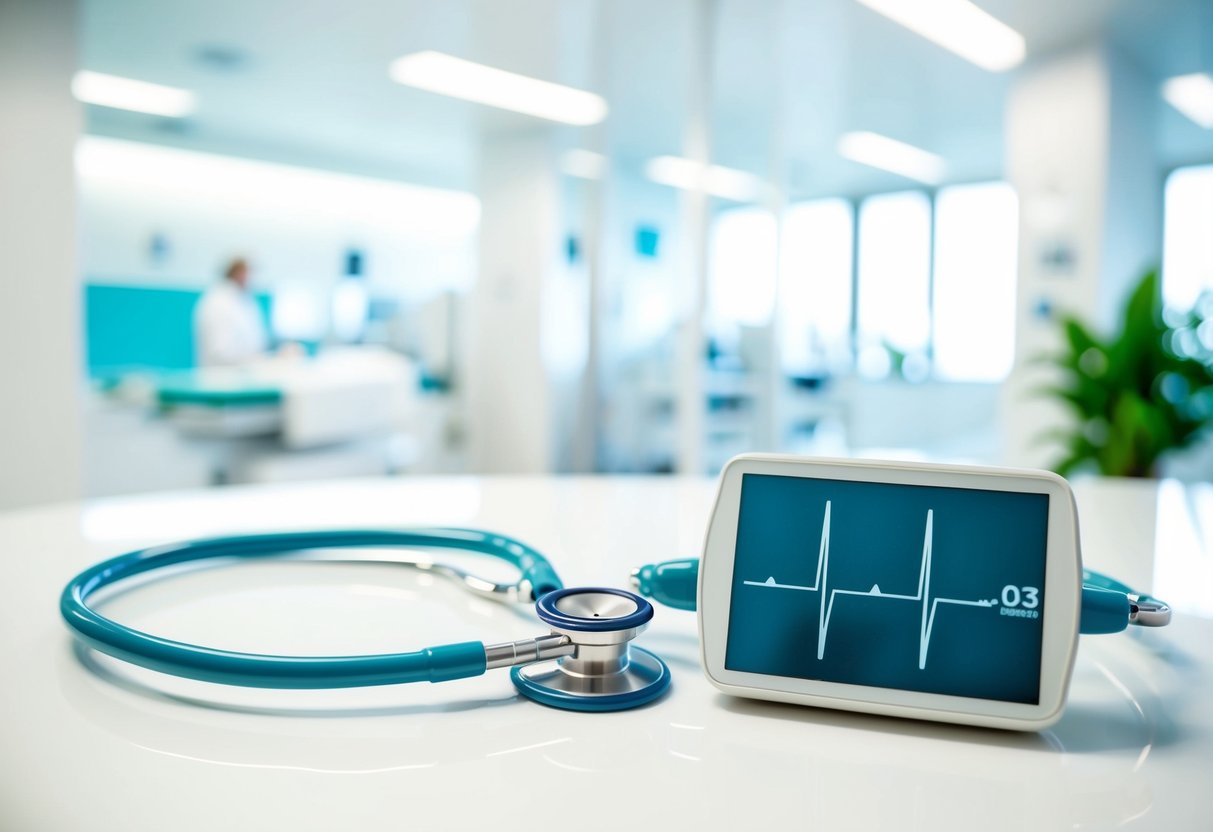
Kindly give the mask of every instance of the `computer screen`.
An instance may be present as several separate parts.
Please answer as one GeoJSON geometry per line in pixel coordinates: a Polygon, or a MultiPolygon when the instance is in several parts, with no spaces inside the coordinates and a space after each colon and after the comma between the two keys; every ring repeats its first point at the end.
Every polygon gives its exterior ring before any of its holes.
{"type": "Polygon", "coordinates": [[[1049,497],[1044,494],[752,474],[743,475],[724,667],[735,671],[1032,704],[1039,704],[1049,497]]]}

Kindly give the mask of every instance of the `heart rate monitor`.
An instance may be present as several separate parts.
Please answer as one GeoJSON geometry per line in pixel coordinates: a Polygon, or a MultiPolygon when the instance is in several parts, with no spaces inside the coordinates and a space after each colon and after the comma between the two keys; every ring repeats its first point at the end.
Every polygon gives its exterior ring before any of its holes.
{"type": "Polygon", "coordinates": [[[1072,496],[1064,480],[1048,473],[929,465],[822,461],[755,455],[736,458],[725,469],[700,571],[700,600],[704,663],[712,683],[733,694],[898,715],[1021,728],[1040,728],[1059,716],[1072,664],[1077,634],[1080,563],[1072,496]]]}

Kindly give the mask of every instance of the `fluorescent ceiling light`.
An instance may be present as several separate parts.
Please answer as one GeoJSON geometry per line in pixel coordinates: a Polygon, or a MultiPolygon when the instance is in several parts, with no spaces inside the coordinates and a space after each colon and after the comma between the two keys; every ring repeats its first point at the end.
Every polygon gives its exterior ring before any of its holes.
{"type": "Polygon", "coordinates": [[[601,154],[582,149],[571,149],[563,154],[560,160],[560,169],[564,174],[580,178],[596,180],[601,179],[606,167],[606,158],[601,154]]]}
{"type": "Polygon", "coordinates": [[[862,4],[965,59],[989,71],[996,72],[1007,70],[1022,62],[1026,53],[1025,42],[1022,35],[967,0],[857,0],[862,4]]]}
{"type": "Polygon", "coordinates": [[[1208,129],[1213,129],[1213,78],[1203,72],[1169,78],[1162,84],[1162,93],[1165,100],[1187,117],[1202,127],[1208,129]]]}
{"type": "Polygon", "coordinates": [[[758,202],[766,192],[766,186],[761,178],[750,173],[716,165],[706,165],[684,158],[669,156],[661,156],[651,159],[646,165],[645,174],[652,181],[665,185],[686,190],[700,190],[711,195],[740,202],[758,202]]]}
{"type": "Polygon", "coordinates": [[[188,90],[89,71],[81,70],[76,73],[72,81],[72,91],[75,98],[84,103],[162,116],[178,118],[190,114],[195,108],[195,94],[188,90]]]}
{"type": "Polygon", "coordinates": [[[853,161],[910,178],[931,185],[939,184],[944,178],[946,166],[941,157],[918,148],[876,133],[860,131],[847,133],[840,137],[837,148],[840,155],[853,161]]]}
{"type": "Polygon", "coordinates": [[[437,93],[572,125],[583,126],[598,123],[606,117],[608,110],[606,101],[597,94],[505,71],[433,51],[423,51],[396,59],[389,65],[389,77],[398,83],[437,93]]]}

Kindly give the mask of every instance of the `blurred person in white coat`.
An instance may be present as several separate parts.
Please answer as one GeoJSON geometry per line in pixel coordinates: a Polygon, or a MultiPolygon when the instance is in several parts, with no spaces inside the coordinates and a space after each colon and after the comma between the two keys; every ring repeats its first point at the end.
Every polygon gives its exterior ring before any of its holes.
{"type": "Polygon", "coordinates": [[[222,280],[205,292],[195,309],[194,324],[196,351],[199,365],[204,367],[241,365],[264,355],[269,347],[264,319],[255,299],[248,290],[249,264],[244,258],[236,258],[228,264],[222,280]]]}

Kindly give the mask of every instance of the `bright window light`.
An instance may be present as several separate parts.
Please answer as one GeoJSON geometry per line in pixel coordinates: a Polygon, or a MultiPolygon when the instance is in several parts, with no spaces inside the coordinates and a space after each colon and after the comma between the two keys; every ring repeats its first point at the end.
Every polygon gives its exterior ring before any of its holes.
{"type": "Polygon", "coordinates": [[[175,118],[187,116],[194,111],[196,102],[194,93],[188,90],[84,70],[75,73],[72,82],[72,91],[75,98],[81,102],[101,106],[175,118]]]}
{"type": "Polygon", "coordinates": [[[735,334],[738,326],[762,326],[770,323],[775,302],[777,254],[775,217],[769,211],[759,208],[739,208],[719,213],[713,222],[710,235],[708,256],[709,286],[708,306],[709,330],[714,334],[728,336],[735,334]]]}
{"type": "Polygon", "coordinates": [[[324,337],[328,321],[322,292],[314,287],[298,285],[288,285],[275,289],[271,306],[271,328],[276,337],[285,341],[319,341],[324,337]]]}
{"type": "Polygon", "coordinates": [[[388,181],[94,136],[85,136],[77,143],[75,163],[78,176],[92,184],[107,187],[117,193],[139,189],[174,194],[178,202],[196,198],[211,202],[238,198],[245,204],[256,204],[261,211],[288,214],[303,212],[332,213],[373,222],[389,217],[435,239],[461,238],[474,231],[479,221],[479,200],[469,193],[388,181]]]}
{"type": "Polygon", "coordinates": [[[1162,289],[1165,305],[1182,310],[1190,309],[1204,291],[1213,291],[1213,209],[1213,165],[1177,169],[1167,178],[1164,200],[1163,279],[1162,289]]]}
{"type": "Polygon", "coordinates": [[[933,340],[935,376],[950,381],[997,382],[1009,375],[1014,359],[1018,232],[1018,210],[1015,192],[1007,183],[996,182],[943,188],[936,199],[933,304],[933,340]]]}
{"type": "Polygon", "coordinates": [[[861,203],[859,213],[857,328],[861,348],[891,347],[907,354],[926,352],[930,330],[930,204],[925,194],[914,191],[872,196],[861,203]]]}
{"type": "Polygon", "coordinates": [[[777,312],[779,316],[781,361],[785,370],[792,373],[810,373],[842,369],[849,363],[852,302],[853,212],[851,205],[843,199],[823,199],[791,205],[786,212],[780,243],[780,280],[777,312]]]}
{"type": "Polygon", "coordinates": [[[840,137],[837,148],[840,156],[871,167],[895,173],[926,184],[939,184],[945,175],[946,167],[942,158],[919,148],[873,132],[859,131],[845,134],[840,137]]]}
{"type": "Polygon", "coordinates": [[[1023,61],[1026,51],[1024,38],[1016,31],[992,16],[968,0],[857,0],[863,5],[885,16],[927,39],[988,71],[999,72],[1015,67],[1023,61]]]}
{"type": "Polygon", "coordinates": [[[1162,94],[1166,101],[1194,122],[1206,129],[1213,129],[1213,77],[1203,73],[1188,74],[1167,79],[1162,86],[1162,94]]]}
{"type": "Polygon", "coordinates": [[[606,157],[601,154],[582,149],[571,149],[562,155],[560,161],[560,171],[566,175],[581,178],[594,180],[601,179],[606,168],[606,157]]]}
{"type": "Polygon", "coordinates": [[[652,159],[646,164],[645,173],[650,180],[661,184],[685,190],[701,190],[710,195],[740,202],[754,202],[762,199],[767,189],[761,178],[751,173],[717,165],[705,165],[689,159],[671,156],[661,156],[652,159]]]}
{"type": "Polygon", "coordinates": [[[370,296],[365,280],[357,277],[346,277],[338,282],[333,288],[331,299],[331,326],[333,334],[339,342],[355,343],[361,339],[366,329],[370,307],[370,296]]]}
{"type": "Polygon", "coordinates": [[[608,324],[611,334],[607,339],[608,347],[619,360],[653,354],[652,349],[674,330],[679,304],[675,295],[677,288],[669,278],[669,272],[658,260],[651,258],[633,259],[631,268],[624,271],[619,291],[619,310],[610,315],[608,324]]]}
{"type": "Polygon", "coordinates": [[[579,126],[592,125],[602,121],[608,113],[607,102],[597,94],[487,66],[435,51],[423,51],[398,58],[389,65],[389,76],[394,82],[432,92],[549,120],[579,126]]]}

